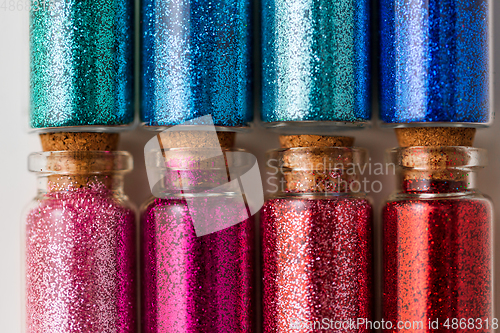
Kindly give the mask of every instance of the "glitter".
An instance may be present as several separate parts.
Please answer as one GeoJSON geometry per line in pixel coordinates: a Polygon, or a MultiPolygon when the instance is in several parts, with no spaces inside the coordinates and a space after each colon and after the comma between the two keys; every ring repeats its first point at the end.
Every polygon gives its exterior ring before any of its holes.
{"type": "Polygon", "coordinates": [[[342,0],[338,1],[324,0],[262,0],[262,47],[263,67],[262,94],[262,122],[269,123],[320,121],[360,123],[371,119],[370,104],[369,41],[369,0],[342,0]]]}
{"type": "Polygon", "coordinates": [[[31,91],[30,124],[33,129],[51,129],[65,127],[96,126],[98,128],[131,124],[134,120],[133,83],[133,2],[126,0],[110,0],[84,1],[67,0],[63,1],[45,1],[42,7],[33,7],[30,20],[31,78],[31,91]]]}
{"type": "Polygon", "coordinates": [[[58,333],[103,332],[129,333],[136,331],[135,264],[135,216],[132,210],[125,207],[101,184],[88,188],[74,189],[67,191],[50,192],[37,199],[36,206],[27,215],[25,229],[26,262],[26,333],[58,333]]]}
{"type": "MultiPolygon", "coordinates": [[[[171,333],[198,332],[213,332],[244,333],[252,331],[254,317],[252,296],[253,288],[253,245],[254,221],[249,219],[226,229],[200,237],[196,237],[191,216],[195,216],[198,212],[187,206],[185,199],[179,198],[155,199],[145,206],[141,223],[141,240],[142,322],[142,332],[167,332],[171,333]]],[[[226,224],[225,219],[235,213],[231,211],[231,197],[220,197],[221,208],[206,222],[226,224]]]]}
{"type": "Polygon", "coordinates": [[[263,272],[263,318],[264,332],[314,332],[325,331],[368,332],[362,326],[357,329],[340,329],[335,323],[356,323],[358,318],[373,320],[372,313],[373,296],[372,283],[372,206],[364,193],[350,191],[349,182],[362,180],[358,168],[352,169],[353,165],[365,165],[369,155],[363,148],[335,147],[324,145],[351,141],[344,137],[307,136],[281,136],[280,141],[283,148],[268,152],[268,167],[277,175],[268,179],[269,185],[284,184],[274,190],[271,198],[266,201],[261,217],[263,272]]]}
{"type": "Polygon", "coordinates": [[[429,320],[433,321],[437,319],[443,324],[448,318],[466,318],[483,319],[492,318],[492,208],[487,199],[479,199],[401,200],[389,202],[383,210],[384,230],[384,270],[383,318],[394,322],[398,320],[423,321],[426,328],[429,320]]]}
{"type": "MultiPolygon", "coordinates": [[[[327,199],[287,198],[272,199],[267,201],[262,214],[263,260],[263,294],[264,332],[291,332],[293,325],[299,324],[302,328],[309,323],[321,322],[326,318],[330,322],[355,320],[362,317],[372,321],[372,209],[368,200],[360,198],[349,198],[340,196],[327,199]]],[[[368,332],[368,330],[360,329],[345,332],[368,332]]],[[[296,330],[303,332],[315,332],[320,330],[296,330]]]]}
{"type": "Polygon", "coordinates": [[[465,123],[469,125],[489,125],[492,121],[490,97],[489,33],[491,1],[487,0],[438,0],[428,1],[382,0],[380,4],[381,28],[381,50],[380,117],[383,122],[391,124],[410,123],[465,123]]]}
{"type": "Polygon", "coordinates": [[[166,126],[177,125],[186,121],[211,114],[216,126],[233,127],[246,126],[252,119],[253,112],[251,103],[250,60],[251,55],[250,44],[250,0],[187,0],[183,1],[165,0],[144,0],[141,4],[142,25],[141,29],[142,41],[141,94],[142,98],[141,119],[146,126],[166,126]]]}

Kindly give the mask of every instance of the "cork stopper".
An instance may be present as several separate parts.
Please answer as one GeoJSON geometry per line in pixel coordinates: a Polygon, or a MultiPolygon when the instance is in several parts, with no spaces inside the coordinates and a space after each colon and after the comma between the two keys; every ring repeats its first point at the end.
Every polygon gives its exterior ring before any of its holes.
{"type": "Polygon", "coordinates": [[[354,138],[350,137],[334,136],[305,135],[290,135],[288,136],[280,136],[280,143],[282,148],[310,147],[352,147],[354,144],[354,138]]]}
{"type": "Polygon", "coordinates": [[[232,149],[234,145],[236,133],[228,132],[192,131],[181,131],[173,132],[168,131],[158,134],[158,140],[167,166],[171,168],[194,169],[212,169],[220,168],[225,170],[227,161],[223,158],[212,158],[213,152],[209,151],[212,148],[232,149]],[[177,148],[185,148],[180,150],[177,148]]]}
{"type": "Polygon", "coordinates": [[[474,128],[452,127],[428,127],[422,128],[417,127],[413,128],[399,128],[395,129],[397,138],[400,146],[402,147],[421,146],[472,146],[475,137],[476,129],[474,128]]]}
{"type": "MultiPolygon", "coordinates": [[[[310,153],[305,156],[301,156],[301,154],[297,154],[292,151],[288,152],[285,152],[283,162],[285,167],[303,167],[306,165],[320,166],[327,162],[333,162],[331,154],[326,148],[339,147],[352,147],[354,143],[354,138],[350,137],[323,136],[315,135],[292,135],[290,136],[280,136],[280,141],[282,148],[290,149],[291,148],[311,148],[310,153]]],[[[347,150],[340,155],[333,158],[338,162],[339,156],[343,161],[352,162],[352,153],[347,150]]]]}
{"type": "Polygon", "coordinates": [[[40,137],[43,151],[114,151],[118,149],[119,134],[113,133],[76,133],[63,132],[59,133],[48,133],[40,134],[40,137]]]}
{"type": "Polygon", "coordinates": [[[347,187],[356,175],[348,174],[347,170],[354,160],[352,149],[341,149],[342,147],[349,148],[353,146],[354,142],[354,138],[350,137],[305,135],[293,135],[291,136],[280,136],[280,141],[282,148],[291,149],[283,152],[281,163],[285,169],[283,176],[286,183],[286,191],[291,192],[341,192],[348,191],[347,187]],[[292,148],[301,148],[300,152],[292,148]]]}
{"type": "Polygon", "coordinates": [[[78,189],[88,187],[92,184],[101,184],[111,189],[113,185],[113,178],[111,174],[91,174],[91,170],[97,166],[102,169],[107,168],[99,165],[100,163],[109,164],[107,169],[112,169],[113,159],[100,160],[96,160],[90,155],[84,153],[80,154],[77,152],[100,151],[116,151],[118,146],[119,139],[119,135],[115,133],[90,133],[78,132],[76,133],[64,132],[58,133],[45,133],[40,135],[43,151],[62,151],[75,152],[75,154],[58,155],[54,153],[47,161],[47,168],[54,171],[63,170],[78,170],[78,172],[68,172],[68,174],[56,174],[48,176],[49,191],[58,191],[70,189],[78,189]]]}

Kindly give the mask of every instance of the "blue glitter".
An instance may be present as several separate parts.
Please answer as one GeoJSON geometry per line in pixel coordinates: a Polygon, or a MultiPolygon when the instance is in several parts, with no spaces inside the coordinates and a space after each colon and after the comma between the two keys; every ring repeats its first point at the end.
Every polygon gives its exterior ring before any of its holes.
{"type": "Polygon", "coordinates": [[[30,14],[30,45],[31,87],[30,124],[33,129],[55,131],[70,127],[74,130],[78,126],[90,131],[93,126],[101,131],[105,128],[112,131],[111,126],[120,126],[132,124],[134,120],[133,79],[133,2],[129,0],[65,0],[55,1],[33,2],[30,14]]]}
{"type": "Polygon", "coordinates": [[[142,0],[142,22],[141,115],[141,119],[146,126],[168,126],[177,125],[186,121],[211,114],[215,125],[226,127],[242,127],[252,121],[253,113],[251,99],[250,65],[251,49],[250,0],[142,0]]]}
{"type": "Polygon", "coordinates": [[[485,0],[381,0],[381,66],[380,109],[382,121],[390,124],[413,123],[463,123],[469,126],[480,126],[489,125],[493,119],[490,109],[489,22],[490,1],[485,0]]]}
{"type": "Polygon", "coordinates": [[[288,124],[292,126],[298,122],[318,121],[354,123],[367,121],[371,119],[370,104],[369,34],[369,0],[262,0],[262,24],[263,88],[262,121],[267,123],[293,122],[288,124]]]}

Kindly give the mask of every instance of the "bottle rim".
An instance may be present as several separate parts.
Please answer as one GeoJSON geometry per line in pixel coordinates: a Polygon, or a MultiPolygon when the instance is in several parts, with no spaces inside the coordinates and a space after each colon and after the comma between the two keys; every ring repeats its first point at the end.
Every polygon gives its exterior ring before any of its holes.
{"type": "Polygon", "coordinates": [[[196,148],[190,147],[178,147],[176,148],[166,148],[159,150],[155,149],[145,153],[145,163],[147,168],[163,170],[169,169],[176,170],[195,170],[199,169],[210,170],[225,170],[229,167],[243,167],[252,163],[252,155],[246,150],[238,148],[210,147],[211,148],[203,147],[196,148]],[[224,158],[224,160],[217,160],[218,156],[224,158]]]}
{"type": "Polygon", "coordinates": [[[130,172],[133,168],[133,159],[130,153],[123,151],[52,151],[48,152],[39,152],[31,153],[28,158],[28,170],[39,175],[56,175],[79,174],[125,173],[130,172]]]}

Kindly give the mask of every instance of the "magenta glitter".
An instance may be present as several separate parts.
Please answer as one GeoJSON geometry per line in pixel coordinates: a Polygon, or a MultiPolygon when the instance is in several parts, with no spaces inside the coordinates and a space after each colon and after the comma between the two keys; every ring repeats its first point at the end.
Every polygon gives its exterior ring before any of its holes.
{"type": "MultiPolygon", "coordinates": [[[[249,219],[226,229],[200,237],[196,236],[192,218],[198,212],[189,210],[185,200],[181,199],[155,199],[145,206],[141,221],[142,275],[142,333],[149,333],[248,333],[253,332],[253,302],[252,297],[254,220],[249,219]]],[[[221,196],[220,203],[221,209],[213,214],[207,223],[225,223],[232,210],[232,198],[221,196]]]]}
{"type": "Polygon", "coordinates": [[[383,332],[389,333],[410,332],[453,332],[457,333],[476,332],[489,333],[498,330],[498,318],[493,318],[493,206],[491,200],[477,189],[477,172],[487,164],[487,151],[471,147],[442,147],[436,146],[399,148],[389,151],[389,157],[397,167],[398,189],[387,201],[383,209],[383,291],[382,314],[387,323],[383,332]]]}
{"type": "Polygon", "coordinates": [[[112,192],[103,185],[94,185],[89,188],[73,189],[68,191],[50,192],[38,198],[37,206],[28,212],[25,225],[26,313],[26,333],[136,333],[135,256],[135,216],[133,211],[125,207],[113,197],[112,192]]]}
{"type": "Polygon", "coordinates": [[[346,322],[360,318],[372,320],[372,208],[368,200],[362,198],[334,196],[324,199],[316,197],[291,197],[268,200],[262,213],[263,263],[263,293],[264,333],[287,332],[369,332],[364,327],[335,329],[335,322],[346,322]]]}

